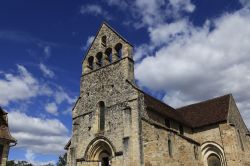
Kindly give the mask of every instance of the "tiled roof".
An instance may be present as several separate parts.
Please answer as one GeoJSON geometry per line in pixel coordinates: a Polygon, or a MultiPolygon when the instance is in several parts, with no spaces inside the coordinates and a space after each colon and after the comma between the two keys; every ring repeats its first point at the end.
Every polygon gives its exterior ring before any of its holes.
{"type": "Polygon", "coordinates": [[[17,140],[11,136],[8,126],[7,117],[6,118],[7,114],[0,106],[0,139],[4,139],[7,140],[11,142],[17,142],[17,140]]]}
{"type": "Polygon", "coordinates": [[[162,115],[174,120],[175,120],[183,124],[184,124],[188,125],[187,124],[180,114],[175,109],[159,100],[145,93],[144,94],[144,99],[145,105],[146,105],[148,109],[150,109],[154,111],[156,111],[162,115]]]}
{"type": "Polygon", "coordinates": [[[193,104],[176,109],[182,116],[190,125],[191,127],[195,128],[204,126],[217,123],[219,122],[226,121],[228,113],[231,95],[229,94],[230,95],[226,95],[212,99],[198,103],[193,104]]]}
{"type": "Polygon", "coordinates": [[[144,97],[145,105],[149,108],[160,113],[165,116],[174,120],[175,120],[192,128],[195,128],[204,126],[221,122],[227,120],[229,105],[231,95],[227,95],[219,97],[205,101],[193,104],[176,109],[175,109],[160,101],[144,93],[144,97]]]}

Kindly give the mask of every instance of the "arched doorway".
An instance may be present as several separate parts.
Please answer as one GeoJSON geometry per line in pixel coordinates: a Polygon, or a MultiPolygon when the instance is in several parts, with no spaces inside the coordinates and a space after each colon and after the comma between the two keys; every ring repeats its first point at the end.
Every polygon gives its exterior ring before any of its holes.
{"type": "Polygon", "coordinates": [[[104,137],[99,137],[90,142],[86,150],[85,155],[85,159],[87,159],[87,161],[96,162],[100,163],[97,165],[99,166],[111,166],[112,160],[112,159],[115,155],[115,151],[113,146],[110,141],[109,141],[104,137]]]}
{"type": "Polygon", "coordinates": [[[212,155],[209,155],[207,159],[208,165],[209,166],[221,166],[221,164],[220,160],[218,156],[214,154],[210,154],[212,155]]]}
{"type": "Polygon", "coordinates": [[[223,148],[219,145],[214,142],[205,142],[201,147],[202,154],[204,161],[204,165],[207,166],[226,166],[226,162],[223,148]]]}
{"type": "Polygon", "coordinates": [[[100,165],[103,166],[110,166],[111,165],[111,161],[110,154],[106,152],[102,152],[99,156],[100,165]]]}

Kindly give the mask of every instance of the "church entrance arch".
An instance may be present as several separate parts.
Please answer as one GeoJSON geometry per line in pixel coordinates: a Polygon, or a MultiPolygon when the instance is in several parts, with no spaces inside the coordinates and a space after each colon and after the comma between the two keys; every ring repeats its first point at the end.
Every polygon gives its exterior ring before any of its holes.
{"type": "Polygon", "coordinates": [[[113,146],[109,140],[104,137],[99,137],[90,142],[86,150],[85,155],[85,159],[87,159],[87,161],[95,161],[99,163],[98,166],[111,166],[111,162],[113,157],[114,157],[115,153],[114,147],[113,146]]]}
{"type": "Polygon", "coordinates": [[[202,144],[201,148],[202,154],[204,161],[204,165],[207,166],[226,166],[226,162],[223,148],[221,146],[214,142],[207,142],[203,144],[202,144]]]}

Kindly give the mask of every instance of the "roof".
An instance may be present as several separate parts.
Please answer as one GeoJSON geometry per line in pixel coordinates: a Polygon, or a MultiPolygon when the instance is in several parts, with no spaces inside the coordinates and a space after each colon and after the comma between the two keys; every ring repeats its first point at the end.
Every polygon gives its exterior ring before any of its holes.
{"type": "Polygon", "coordinates": [[[7,114],[7,112],[5,112],[0,106],[0,116],[3,115],[7,114]]]}
{"type": "Polygon", "coordinates": [[[162,115],[163,115],[169,118],[177,121],[183,124],[184,124],[188,125],[187,124],[180,114],[180,113],[175,110],[175,109],[159,100],[149,95],[144,92],[144,102],[147,107],[148,108],[154,110],[152,111],[156,111],[162,115]]]}
{"type": "Polygon", "coordinates": [[[64,148],[66,150],[68,150],[71,144],[71,138],[67,143],[64,148]]]}
{"type": "Polygon", "coordinates": [[[194,128],[202,127],[208,125],[219,123],[227,120],[227,118],[230,102],[231,94],[226,95],[215,98],[201,102],[175,109],[159,100],[145,93],[144,94],[144,101],[147,108],[151,109],[154,111],[156,111],[162,115],[174,120],[189,127],[194,128]]]}
{"type": "Polygon", "coordinates": [[[6,115],[7,117],[7,112],[5,112],[0,106],[0,139],[4,139],[10,141],[8,142],[13,142],[13,143],[17,142],[17,140],[11,136],[8,126],[7,118],[6,115]]]}
{"type": "Polygon", "coordinates": [[[195,128],[204,126],[214,124],[228,120],[227,119],[227,118],[230,102],[231,95],[229,94],[227,95],[221,96],[216,98],[201,102],[193,104],[176,109],[189,124],[192,128],[195,128]]]}

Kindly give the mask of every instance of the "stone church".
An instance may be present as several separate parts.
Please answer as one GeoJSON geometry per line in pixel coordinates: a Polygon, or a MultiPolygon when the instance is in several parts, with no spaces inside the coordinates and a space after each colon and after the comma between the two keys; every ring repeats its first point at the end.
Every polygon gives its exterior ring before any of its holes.
{"type": "Polygon", "coordinates": [[[7,114],[0,106],[0,166],[6,166],[6,163],[8,159],[9,148],[12,146],[15,146],[17,142],[17,140],[11,136],[8,126],[7,114]]]}
{"type": "Polygon", "coordinates": [[[72,137],[65,147],[67,151],[67,165],[70,166],[250,166],[250,134],[242,118],[232,95],[230,94],[178,108],[174,108],[147,94],[138,88],[135,83],[134,72],[133,47],[130,43],[107,24],[103,22],[82,63],[82,73],[80,85],[80,96],[76,102],[72,111],[73,125],[72,137]]]}

